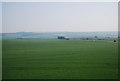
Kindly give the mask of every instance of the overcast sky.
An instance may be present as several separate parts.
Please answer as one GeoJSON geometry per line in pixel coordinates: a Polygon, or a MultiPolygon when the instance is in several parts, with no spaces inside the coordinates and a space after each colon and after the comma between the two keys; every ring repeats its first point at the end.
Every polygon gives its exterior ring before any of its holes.
{"type": "Polygon", "coordinates": [[[2,31],[2,3],[0,3],[0,34],[2,31]]]}
{"type": "Polygon", "coordinates": [[[25,32],[77,32],[104,31],[117,31],[118,29],[118,9],[117,2],[70,2],[29,2],[9,2],[5,3],[2,3],[2,28],[3,28],[2,32],[25,32]]]}

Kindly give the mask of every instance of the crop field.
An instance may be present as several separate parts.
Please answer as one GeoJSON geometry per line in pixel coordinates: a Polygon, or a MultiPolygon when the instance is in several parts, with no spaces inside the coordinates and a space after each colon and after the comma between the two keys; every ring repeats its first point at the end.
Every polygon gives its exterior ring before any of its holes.
{"type": "Polygon", "coordinates": [[[112,39],[110,41],[109,39],[105,40],[98,40],[94,41],[90,40],[85,40],[75,39],[67,40],[49,39],[3,39],[2,47],[3,61],[3,76],[2,74],[3,79],[117,79],[118,77],[118,44],[113,42],[112,39]]]}

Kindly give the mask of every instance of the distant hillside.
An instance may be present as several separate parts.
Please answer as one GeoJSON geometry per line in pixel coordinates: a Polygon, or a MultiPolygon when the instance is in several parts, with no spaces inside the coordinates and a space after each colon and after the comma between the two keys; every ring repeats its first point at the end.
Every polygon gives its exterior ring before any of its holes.
{"type": "Polygon", "coordinates": [[[43,33],[29,32],[18,32],[16,33],[4,33],[0,34],[0,38],[2,36],[3,39],[8,39],[23,38],[38,38],[42,39],[53,38],[57,38],[59,36],[64,36],[70,38],[84,38],[89,37],[87,38],[92,38],[96,36],[99,38],[106,38],[107,37],[114,38],[118,37],[118,32],[55,32],[43,33]]]}

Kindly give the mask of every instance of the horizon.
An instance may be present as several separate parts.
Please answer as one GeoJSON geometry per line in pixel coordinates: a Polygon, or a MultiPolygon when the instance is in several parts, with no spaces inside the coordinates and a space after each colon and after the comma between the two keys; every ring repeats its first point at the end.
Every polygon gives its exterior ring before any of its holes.
{"type": "MultiPolygon", "coordinates": [[[[87,32],[85,33],[90,32],[119,32],[117,31],[76,31],[79,32],[87,32]]],[[[57,33],[57,31],[56,31],[54,32],[30,32],[33,33],[57,33]]],[[[19,31],[21,32],[1,32],[4,33],[24,33],[24,31],[19,31]]],[[[76,32],[74,31],[58,31],[59,32],[76,32]]],[[[25,33],[27,33],[26,31],[25,33]]],[[[28,33],[29,33],[29,32],[28,31],[28,33]]]]}

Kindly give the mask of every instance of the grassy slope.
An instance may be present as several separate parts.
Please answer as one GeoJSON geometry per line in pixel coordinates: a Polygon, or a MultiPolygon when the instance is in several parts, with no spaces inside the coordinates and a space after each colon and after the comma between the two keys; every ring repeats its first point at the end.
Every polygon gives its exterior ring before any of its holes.
{"type": "Polygon", "coordinates": [[[108,79],[112,79],[117,78],[117,52],[117,43],[109,42],[108,40],[106,41],[100,41],[92,42],[94,41],[72,40],[44,40],[34,39],[28,40],[22,39],[24,40],[3,40],[3,78],[6,79],[92,79],[99,79],[103,78],[108,79]]]}
{"type": "Polygon", "coordinates": [[[0,38],[0,80],[2,80],[2,40],[0,38]]]}

